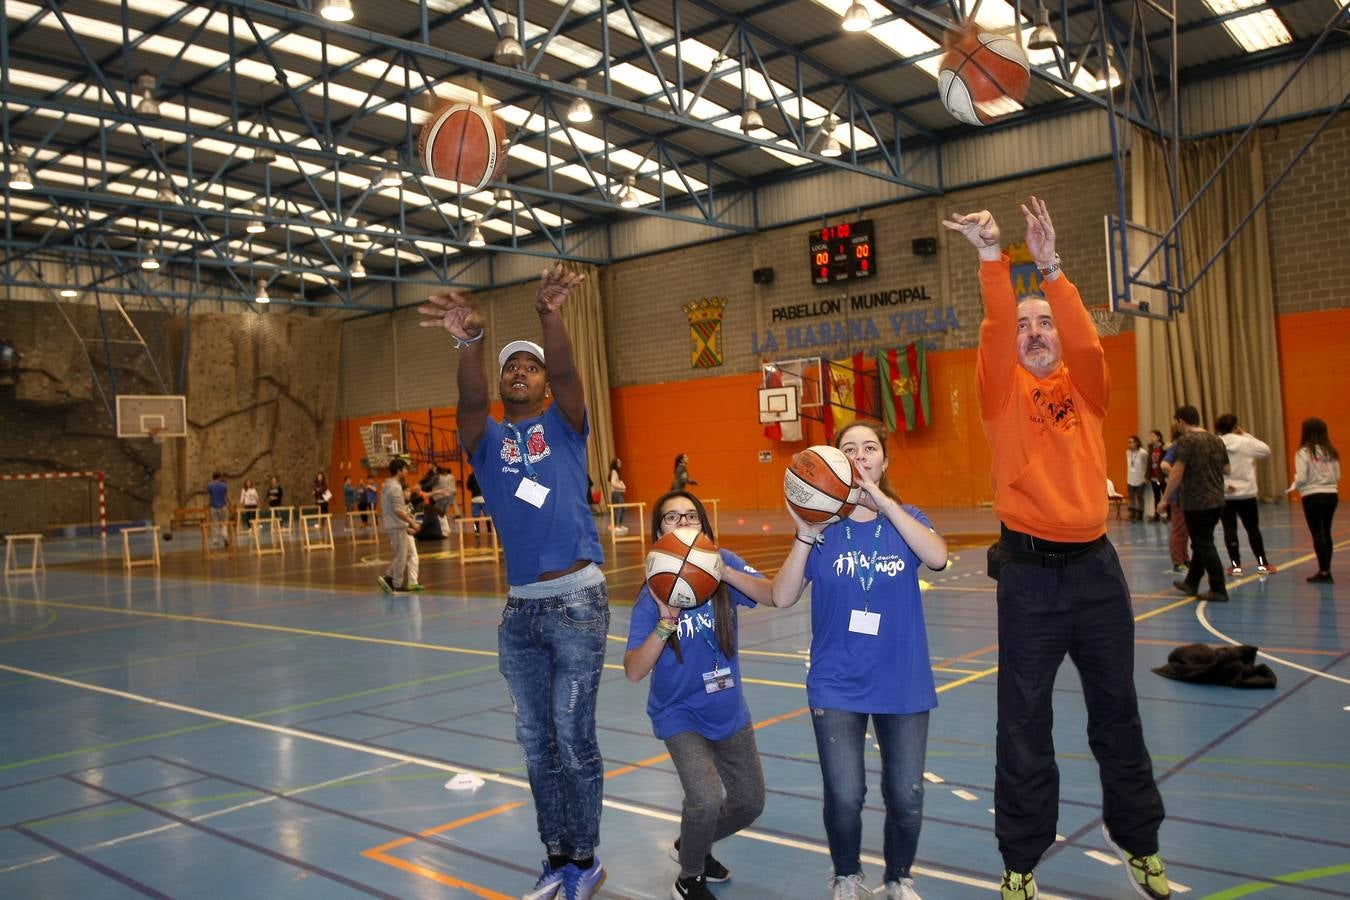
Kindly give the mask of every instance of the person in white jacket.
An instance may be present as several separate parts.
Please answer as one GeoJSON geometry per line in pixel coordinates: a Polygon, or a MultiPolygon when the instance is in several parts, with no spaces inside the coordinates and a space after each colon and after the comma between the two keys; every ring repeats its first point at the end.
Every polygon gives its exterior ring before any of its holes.
{"type": "Polygon", "coordinates": [[[1130,521],[1142,522],[1144,518],[1145,488],[1148,483],[1149,453],[1142,448],[1140,437],[1133,435],[1127,440],[1127,480],[1130,521]]]}
{"type": "Polygon", "coordinates": [[[1236,414],[1226,412],[1215,421],[1215,431],[1222,439],[1229,453],[1230,472],[1225,478],[1225,501],[1221,516],[1222,531],[1230,562],[1229,574],[1243,575],[1236,521],[1240,518],[1257,563],[1257,574],[1275,573],[1276,569],[1267,560],[1259,524],[1258,487],[1255,462],[1270,457],[1270,446],[1240,428],[1236,414]]]}
{"type": "Polygon", "coordinates": [[[1340,479],[1339,454],[1330,442],[1326,422],[1319,418],[1309,417],[1302,424],[1300,446],[1295,456],[1295,478],[1288,490],[1300,492],[1305,516],[1311,534],[1319,570],[1305,580],[1314,583],[1333,583],[1330,571],[1332,548],[1331,524],[1338,502],[1338,483],[1340,479]]]}

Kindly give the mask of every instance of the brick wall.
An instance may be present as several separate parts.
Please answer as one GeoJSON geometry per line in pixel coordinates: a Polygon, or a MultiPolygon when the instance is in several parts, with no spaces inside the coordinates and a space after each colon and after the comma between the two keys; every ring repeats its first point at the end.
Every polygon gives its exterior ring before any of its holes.
{"type": "MultiPolygon", "coordinates": [[[[1350,306],[1350,254],[1346,254],[1343,224],[1350,212],[1350,132],[1350,113],[1341,113],[1297,163],[1266,204],[1278,314],[1326,310],[1350,306]]],[[[1268,183],[1274,179],[1321,122],[1320,116],[1263,130],[1265,175],[1268,183]]]]}

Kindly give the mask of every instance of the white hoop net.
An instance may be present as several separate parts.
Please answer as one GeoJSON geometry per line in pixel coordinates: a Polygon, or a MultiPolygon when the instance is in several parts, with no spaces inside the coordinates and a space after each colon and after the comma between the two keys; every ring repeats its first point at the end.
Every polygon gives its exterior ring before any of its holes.
{"type": "Polygon", "coordinates": [[[1123,316],[1115,312],[1108,306],[1090,308],[1088,311],[1099,335],[1103,337],[1118,335],[1123,321],[1123,316]]]}

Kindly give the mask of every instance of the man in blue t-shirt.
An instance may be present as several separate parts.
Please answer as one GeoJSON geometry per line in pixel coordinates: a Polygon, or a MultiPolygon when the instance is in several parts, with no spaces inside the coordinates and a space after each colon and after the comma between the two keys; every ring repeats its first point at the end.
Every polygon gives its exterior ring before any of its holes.
{"type": "Polygon", "coordinates": [[[485,371],[483,314],[469,295],[456,291],[427,298],[422,325],[447,329],[461,352],[458,367],[458,429],[504,549],[509,587],[499,635],[499,665],[515,706],[517,739],[524,750],[540,835],[548,854],[537,883],[522,900],[546,900],[556,895],[585,900],[597,891],[606,873],[596,857],[603,784],[603,767],[595,732],[595,702],[605,651],[609,613],[599,537],[587,503],[587,441],[589,426],[582,383],[559,309],[583,278],[558,266],[542,274],[535,300],[543,334],[543,346],[520,340],[509,343],[498,354],[498,390],[505,410],[501,422],[489,417],[489,385],[485,371]]]}
{"type": "Polygon", "coordinates": [[[215,471],[212,476],[212,480],[206,487],[209,499],[210,543],[212,550],[228,546],[228,485],[221,471],[215,471]]]}

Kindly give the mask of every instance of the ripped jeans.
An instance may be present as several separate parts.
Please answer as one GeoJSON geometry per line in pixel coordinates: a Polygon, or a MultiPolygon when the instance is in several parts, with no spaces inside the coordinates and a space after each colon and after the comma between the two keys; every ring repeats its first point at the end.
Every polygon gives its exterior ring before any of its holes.
{"type": "MultiPolygon", "coordinates": [[[[867,788],[864,756],[868,714],[834,709],[814,709],[812,717],[824,786],[824,822],[835,875],[842,876],[861,873],[862,812],[867,788]]],[[[924,770],[929,715],[927,711],[914,714],[871,714],[874,732],[880,750],[882,767],[881,787],[885,811],[884,836],[885,882],[908,878],[915,858],[922,821],[924,770]]]]}
{"type": "Polygon", "coordinates": [[[598,844],[604,768],[595,735],[596,695],[605,654],[609,614],[606,583],[598,567],[593,566],[556,580],[561,592],[537,600],[518,596],[514,587],[506,602],[498,632],[499,668],[507,683],[515,709],[517,739],[524,752],[541,840],[550,854],[582,859],[591,856],[598,844]]]}

